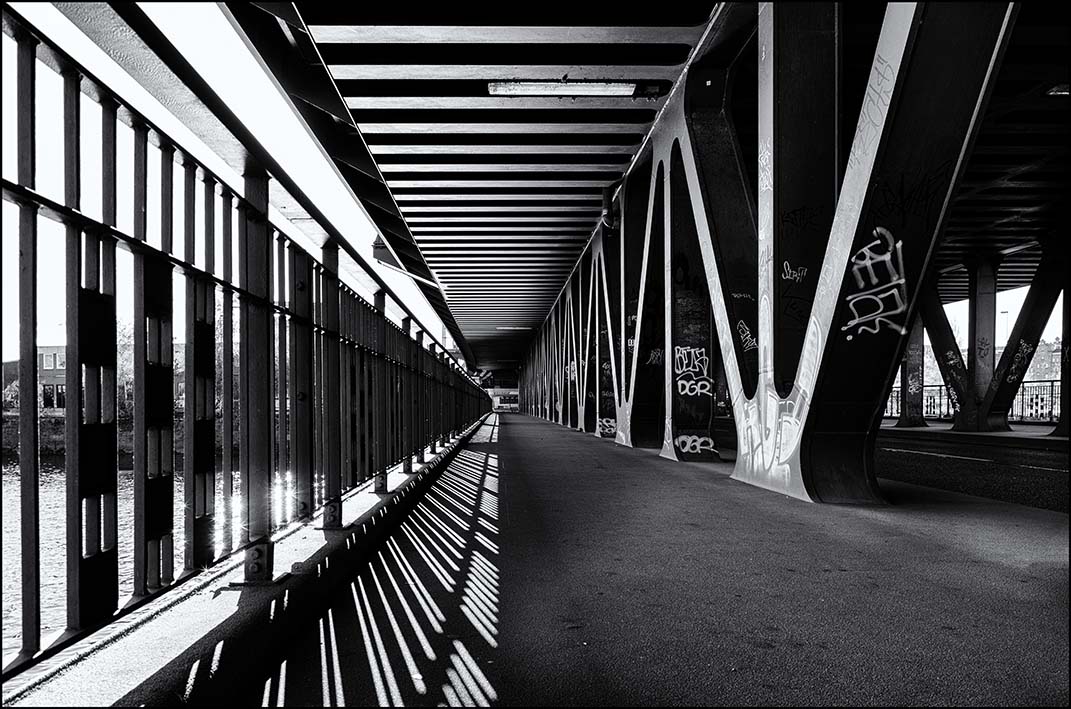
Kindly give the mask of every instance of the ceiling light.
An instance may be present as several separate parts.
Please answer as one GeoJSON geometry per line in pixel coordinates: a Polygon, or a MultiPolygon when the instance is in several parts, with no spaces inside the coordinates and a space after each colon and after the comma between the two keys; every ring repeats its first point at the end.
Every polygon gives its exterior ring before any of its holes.
{"type": "Polygon", "coordinates": [[[507,82],[488,82],[488,93],[493,96],[619,96],[630,97],[635,93],[636,83],[620,82],[569,82],[565,81],[553,82],[524,82],[511,81],[507,82]]]}
{"type": "Polygon", "coordinates": [[[498,330],[517,330],[522,331],[531,330],[531,327],[513,326],[500,326],[495,328],[498,330]]]}
{"type": "Polygon", "coordinates": [[[1069,96],[1069,84],[1063,83],[1065,84],[1059,84],[1052,87],[1046,92],[1046,95],[1053,96],[1069,96]]]}

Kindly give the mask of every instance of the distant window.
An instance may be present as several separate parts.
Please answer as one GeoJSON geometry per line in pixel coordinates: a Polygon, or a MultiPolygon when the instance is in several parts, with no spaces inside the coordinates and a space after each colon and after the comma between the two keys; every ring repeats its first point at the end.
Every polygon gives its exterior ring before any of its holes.
{"type": "Polygon", "coordinates": [[[56,385],[56,408],[65,408],[66,404],[65,397],[65,385],[56,385]]]}
{"type": "Polygon", "coordinates": [[[54,386],[46,384],[42,386],[42,408],[55,408],[54,386]]]}
{"type": "Polygon", "coordinates": [[[56,360],[56,369],[65,369],[65,352],[61,352],[55,354],[56,360]]]}
{"type": "Polygon", "coordinates": [[[43,354],[43,363],[42,365],[43,369],[49,370],[54,369],[54,355],[50,353],[43,354]]]}

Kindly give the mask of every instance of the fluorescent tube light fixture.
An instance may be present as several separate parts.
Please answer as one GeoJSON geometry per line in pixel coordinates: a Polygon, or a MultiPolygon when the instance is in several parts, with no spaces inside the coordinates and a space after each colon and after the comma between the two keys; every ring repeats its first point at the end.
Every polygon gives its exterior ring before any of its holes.
{"type": "Polygon", "coordinates": [[[488,91],[491,96],[609,96],[632,97],[636,89],[636,84],[627,82],[579,82],[557,81],[546,82],[530,81],[508,81],[504,82],[488,82],[488,91]]]}
{"type": "Polygon", "coordinates": [[[1068,84],[1059,84],[1052,87],[1045,93],[1050,96],[1068,96],[1071,91],[1068,84]]]}
{"type": "Polygon", "coordinates": [[[499,326],[495,328],[496,330],[517,331],[524,331],[531,330],[531,327],[515,326],[499,326]]]}

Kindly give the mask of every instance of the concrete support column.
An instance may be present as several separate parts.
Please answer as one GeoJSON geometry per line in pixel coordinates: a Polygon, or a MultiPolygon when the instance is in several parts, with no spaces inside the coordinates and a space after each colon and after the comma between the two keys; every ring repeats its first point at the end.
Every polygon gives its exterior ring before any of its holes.
{"type": "Polygon", "coordinates": [[[900,415],[895,427],[923,427],[927,425],[923,417],[924,352],[925,338],[925,331],[921,317],[916,317],[908,336],[908,340],[901,366],[900,393],[900,415]]]}
{"type": "Polygon", "coordinates": [[[968,360],[967,365],[971,385],[968,393],[978,402],[985,398],[993,377],[995,357],[996,295],[999,257],[987,254],[972,258],[967,265],[969,277],[969,325],[967,355],[968,360]]]}

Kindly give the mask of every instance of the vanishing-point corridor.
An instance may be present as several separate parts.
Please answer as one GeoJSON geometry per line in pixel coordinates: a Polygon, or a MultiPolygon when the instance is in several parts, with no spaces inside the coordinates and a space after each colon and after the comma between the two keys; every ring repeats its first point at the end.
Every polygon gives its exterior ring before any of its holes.
{"type": "Polygon", "coordinates": [[[1066,705],[1068,701],[1068,433],[1071,300],[1067,298],[1071,25],[1043,3],[701,3],[613,8],[297,2],[3,2],[2,468],[2,706],[706,705],[1066,705]]]}

